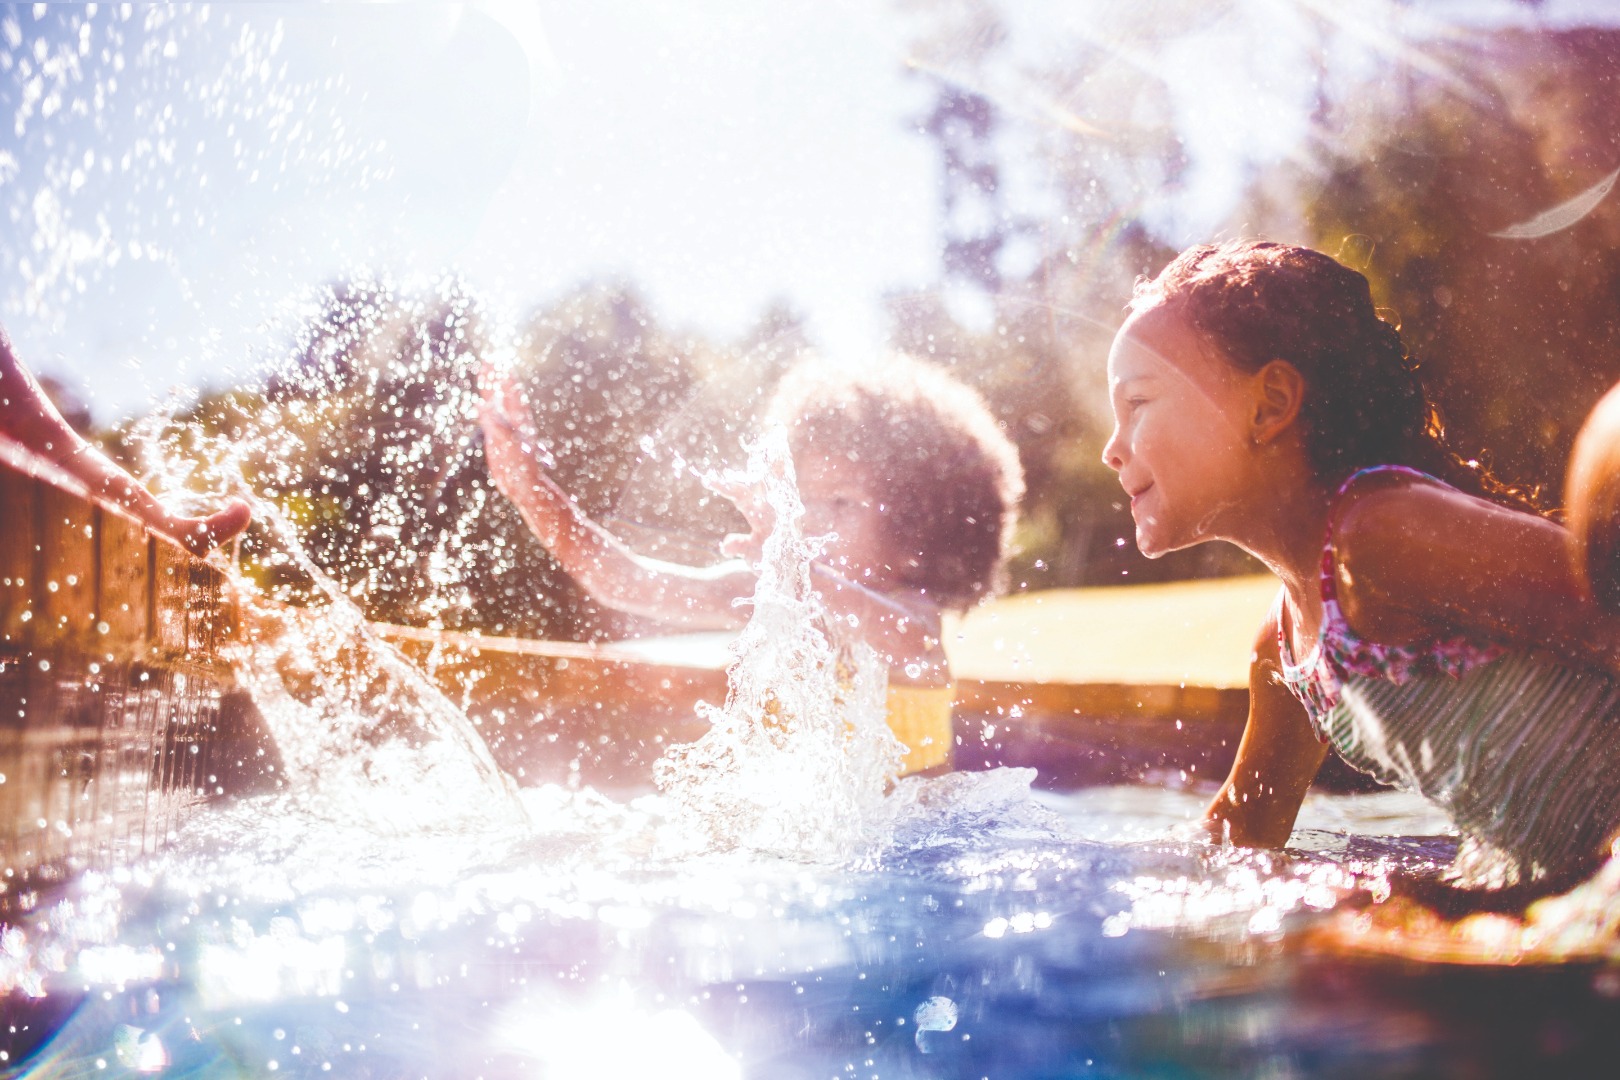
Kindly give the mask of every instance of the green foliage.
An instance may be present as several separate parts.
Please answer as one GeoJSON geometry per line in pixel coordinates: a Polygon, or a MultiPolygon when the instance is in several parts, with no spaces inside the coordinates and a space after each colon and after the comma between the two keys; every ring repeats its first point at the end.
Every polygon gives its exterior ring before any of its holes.
{"type": "Polygon", "coordinates": [[[1472,74],[1469,94],[1423,79],[1359,99],[1332,118],[1343,133],[1326,171],[1287,177],[1306,213],[1307,240],[1333,253],[1352,235],[1370,255],[1360,267],[1372,280],[1376,296],[1399,322],[1448,418],[1451,437],[1461,451],[1485,457],[1506,482],[1542,491],[1555,504],[1573,434],[1598,396],[1620,376],[1620,199],[1601,202],[1589,216],[1545,238],[1513,239],[1492,235],[1566,200],[1620,164],[1620,33],[1586,30],[1555,34],[1511,32],[1436,49],[1436,60],[1472,74]]]}

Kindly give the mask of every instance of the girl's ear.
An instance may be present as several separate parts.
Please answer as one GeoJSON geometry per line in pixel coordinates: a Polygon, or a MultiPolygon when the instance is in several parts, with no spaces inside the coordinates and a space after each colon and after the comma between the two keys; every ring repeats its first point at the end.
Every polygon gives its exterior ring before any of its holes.
{"type": "Polygon", "coordinates": [[[1254,405],[1251,421],[1251,436],[1255,445],[1267,445],[1293,424],[1299,414],[1305,389],[1305,380],[1296,367],[1287,361],[1274,359],[1261,368],[1253,377],[1254,405]]]}

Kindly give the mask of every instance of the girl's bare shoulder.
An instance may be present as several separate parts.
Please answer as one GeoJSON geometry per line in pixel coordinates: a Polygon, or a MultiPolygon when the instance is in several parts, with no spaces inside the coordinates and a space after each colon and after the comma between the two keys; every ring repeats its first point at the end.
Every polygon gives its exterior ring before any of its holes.
{"type": "Polygon", "coordinates": [[[1565,530],[1546,518],[1491,501],[1424,476],[1387,474],[1368,476],[1346,491],[1336,503],[1329,523],[1336,561],[1370,570],[1386,562],[1397,564],[1431,546],[1443,551],[1449,558],[1461,548],[1478,548],[1482,558],[1490,544],[1527,536],[1561,542],[1565,530]]]}
{"type": "Polygon", "coordinates": [[[1335,588],[1345,616],[1356,631],[1394,642],[1434,631],[1470,628],[1497,632],[1505,615],[1522,607],[1517,594],[1568,597],[1568,540],[1562,527],[1538,515],[1507,507],[1423,477],[1368,477],[1381,482],[1348,491],[1332,515],[1335,588]]]}

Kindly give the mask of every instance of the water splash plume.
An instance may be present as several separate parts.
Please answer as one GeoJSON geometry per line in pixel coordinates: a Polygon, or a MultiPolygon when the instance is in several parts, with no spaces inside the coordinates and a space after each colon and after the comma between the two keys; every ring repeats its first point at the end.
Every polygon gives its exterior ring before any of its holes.
{"type": "MultiPolygon", "coordinates": [[[[424,673],[374,633],[358,600],[365,592],[343,576],[364,580],[366,547],[334,566],[319,559],[307,533],[313,521],[338,532],[330,515],[311,519],[303,493],[339,492],[346,460],[307,462],[324,425],[287,423],[287,414],[306,398],[317,411],[346,386],[330,365],[311,362],[307,348],[290,370],[280,373],[281,395],[294,375],[301,377],[300,397],[278,402],[247,394],[215,403],[211,422],[174,412],[156,412],[127,431],[145,480],[169,503],[194,511],[225,497],[243,497],[252,507],[254,524],[244,562],[215,557],[226,571],[241,628],[228,654],[238,680],[253,700],[283,762],[287,811],[324,821],[358,823],[381,835],[524,826],[528,821],[511,780],[500,770],[469,718],[442,695],[424,673]]],[[[390,561],[425,568],[434,587],[443,576],[439,548],[404,551],[378,544],[371,573],[397,577],[390,561]]],[[[467,407],[454,388],[421,413],[426,430],[417,441],[447,430],[467,407]]],[[[416,487],[410,461],[389,463],[403,499],[416,487]]],[[[398,356],[365,370],[401,367],[398,356]]],[[[457,521],[456,536],[469,531],[457,521]]]]}
{"type": "Polygon", "coordinates": [[[417,668],[372,632],[359,608],[299,549],[291,525],[274,507],[260,501],[255,510],[325,593],[327,604],[301,608],[278,605],[241,582],[239,601],[243,631],[231,657],[239,680],[249,692],[275,738],[295,800],[305,809],[332,818],[368,817],[373,828],[385,832],[461,829],[523,824],[527,818],[510,778],[499,768],[469,720],[417,668]]]}
{"type": "Polygon", "coordinates": [[[669,803],[672,828],[665,831],[666,843],[706,845],[710,850],[742,849],[812,862],[846,859],[863,843],[883,816],[884,793],[897,774],[904,749],[887,727],[885,716],[886,668],[871,647],[826,629],[834,626],[811,583],[810,567],[821,540],[802,535],[802,512],[784,432],[775,428],[751,446],[746,471],[726,481],[761,486],[777,522],[763,548],[751,618],[734,644],[726,704],[700,707],[713,727],[696,742],[672,748],[655,767],[655,780],[669,803]]]}

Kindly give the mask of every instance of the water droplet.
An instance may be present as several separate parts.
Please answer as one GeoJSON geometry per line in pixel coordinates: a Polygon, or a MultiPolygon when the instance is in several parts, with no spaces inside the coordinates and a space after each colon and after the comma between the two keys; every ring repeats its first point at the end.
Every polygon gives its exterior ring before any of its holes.
{"type": "Polygon", "coordinates": [[[913,1015],[917,1030],[914,1036],[915,1043],[922,1052],[929,1053],[939,1046],[928,1038],[930,1033],[951,1031],[956,1026],[958,1019],[958,1010],[955,1002],[948,997],[934,996],[920,1004],[913,1015]]]}

